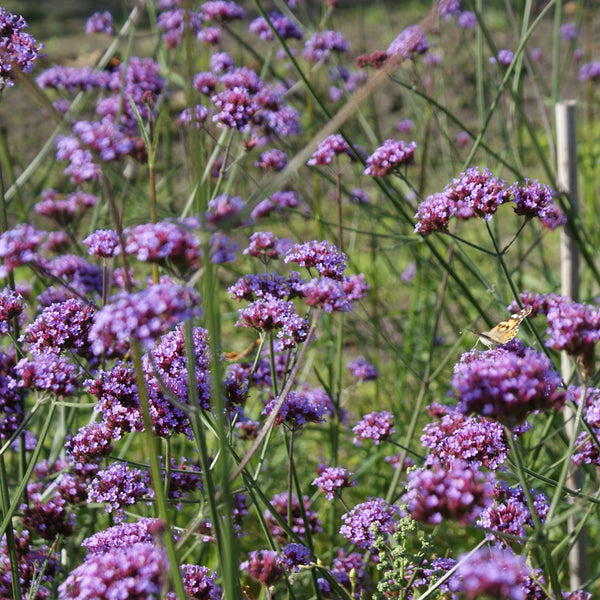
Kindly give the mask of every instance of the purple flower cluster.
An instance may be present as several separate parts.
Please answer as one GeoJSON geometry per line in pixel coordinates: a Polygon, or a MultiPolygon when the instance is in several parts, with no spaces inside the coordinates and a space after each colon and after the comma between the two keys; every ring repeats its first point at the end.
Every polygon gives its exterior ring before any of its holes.
{"type": "Polygon", "coordinates": [[[81,242],[88,247],[89,254],[100,258],[111,258],[120,253],[119,240],[117,234],[114,230],[96,230],[81,242]]]}
{"type": "Polygon", "coordinates": [[[195,290],[166,282],[149,286],[141,291],[129,294],[124,292],[115,297],[111,302],[96,312],[89,336],[92,351],[98,355],[108,350],[116,344],[126,344],[133,339],[139,341],[147,350],[153,345],[157,338],[178,322],[191,318],[199,314],[199,296],[195,290]]]}
{"type": "Polygon", "coordinates": [[[255,166],[261,169],[266,170],[281,171],[286,165],[288,161],[287,153],[275,148],[272,148],[261,153],[258,159],[255,163],[255,166]]]}
{"type": "MultiPolygon", "coordinates": [[[[580,433],[576,441],[575,450],[572,456],[572,460],[576,465],[585,464],[589,464],[600,466],[600,449],[596,441],[600,438],[600,389],[593,387],[588,387],[585,391],[583,414],[586,423],[590,431],[587,430],[580,433]]],[[[570,387],[568,390],[569,399],[578,404],[582,401],[582,389],[578,387],[570,387]]]]}
{"type": "Polygon", "coordinates": [[[253,97],[247,88],[237,86],[218,93],[212,96],[211,100],[219,111],[212,118],[213,122],[219,123],[228,127],[242,131],[246,130],[252,118],[258,109],[253,97]]]}
{"type": "Polygon", "coordinates": [[[492,474],[480,472],[463,461],[456,460],[446,466],[435,459],[427,468],[410,471],[407,477],[407,489],[402,498],[402,502],[406,504],[411,515],[417,521],[439,526],[443,519],[454,520],[463,525],[473,522],[492,501],[493,488],[492,484],[493,478],[492,474]]]}
{"type": "MultiPolygon", "coordinates": [[[[477,522],[477,526],[496,532],[501,535],[504,533],[524,539],[526,534],[525,527],[534,527],[534,522],[527,504],[525,495],[521,487],[511,488],[504,482],[496,482],[494,489],[494,504],[484,509],[477,522]]],[[[531,490],[535,511],[541,523],[545,522],[549,509],[549,503],[545,495],[531,490]]],[[[492,534],[491,539],[498,537],[492,534]]]]}
{"type": "Polygon", "coordinates": [[[380,498],[370,498],[365,502],[357,505],[349,512],[341,516],[344,523],[340,528],[340,534],[352,543],[363,549],[374,550],[374,544],[376,535],[373,531],[374,525],[378,532],[384,534],[391,533],[394,529],[395,524],[399,511],[397,507],[389,504],[380,498]]]}
{"type": "Polygon", "coordinates": [[[198,38],[202,29],[202,17],[201,13],[184,9],[174,8],[174,9],[163,11],[158,15],[157,23],[157,27],[161,34],[161,39],[168,48],[174,48],[181,45],[184,37],[184,30],[187,26],[192,34],[198,38]]]}
{"type": "Polygon", "coordinates": [[[490,548],[481,548],[470,554],[459,557],[457,570],[450,583],[451,590],[461,593],[466,600],[475,600],[486,597],[493,598],[503,598],[509,600],[525,600],[527,579],[531,574],[531,569],[527,566],[525,557],[515,555],[510,549],[505,549],[498,546],[494,546],[490,548]]]}
{"type": "Polygon", "coordinates": [[[6,334],[12,329],[14,319],[19,317],[23,312],[25,308],[25,304],[21,295],[7,288],[0,292],[0,334],[6,334]]]}
{"type": "Polygon", "coordinates": [[[414,153],[417,147],[417,143],[413,141],[407,144],[401,140],[397,141],[392,139],[387,139],[382,146],[376,149],[366,160],[367,167],[363,174],[378,177],[383,177],[398,169],[403,166],[413,164],[414,160],[414,153]]]}
{"type": "MultiPolygon", "coordinates": [[[[328,405],[318,401],[318,398],[308,396],[298,392],[290,391],[286,397],[279,411],[275,420],[275,426],[284,423],[289,430],[294,431],[299,429],[307,423],[318,423],[323,422],[328,411],[328,405]]],[[[266,415],[270,415],[278,400],[277,398],[271,401],[267,404],[262,412],[266,415]]]]}
{"type": "MultiPolygon", "coordinates": [[[[295,23],[277,11],[273,11],[267,15],[269,23],[277,32],[280,37],[284,39],[292,39],[303,40],[303,33],[295,23]]],[[[266,20],[262,17],[258,17],[249,24],[249,31],[254,34],[258,35],[261,40],[270,41],[275,41],[275,36],[266,20]]]]}
{"type": "Polygon", "coordinates": [[[395,432],[393,425],[393,415],[387,411],[375,412],[366,414],[353,428],[352,430],[355,435],[353,443],[358,446],[362,445],[362,441],[368,439],[372,439],[375,445],[379,445],[382,441],[391,437],[395,432]]]}
{"type": "Polygon", "coordinates": [[[342,467],[327,467],[324,465],[320,465],[318,471],[318,477],[313,480],[312,485],[317,486],[326,499],[331,501],[335,495],[340,495],[343,488],[353,487],[357,485],[356,480],[352,473],[342,467]]]}
{"type": "Polygon", "coordinates": [[[41,193],[42,200],[34,205],[34,209],[38,214],[43,215],[59,224],[63,226],[68,224],[83,214],[86,209],[93,207],[97,204],[97,197],[92,194],[79,191],[62,196],[56,190],[48,189],[41,193]]]}
{"type": "Polygon", "coordinates": [[[304,58],[313,64],[328,59],[332,52],[341,53],[350,51],[350,44],[340,32],[328,30],[315,32],[305,43],[305,47],[303,53],[304,58]]]}
{"type": "Polygon", "coordinates": [[[34,63],[39,57],[43,46],[37,42],[30,34],[23,31],[29,26],[23,17],[12,13],[0,6],[0,90],[14,85],[15,72],[21,71],[27,73],[33,69],[34,63]]]}
{"type": "Polygon", "coordinates": [[[479,417],[470,417],[450,408],[435,405],[430,408],[430,415],[434,412],[442,417],[440,421],[428,424],[423,428],[423,433],[420,439],[423,446],[430,449],[430,453],[426,459],[426,464],[430,465],[435,461],[439,461],[445,466],[449,466],[455,459],[461,459],[473,467],[483,467],[496,471],[507,459],[509,450],[503,426],[498,422],[479,417]]]}
{"type": "Polygon", "coordinates": [[[368,381],[375,381],[378,377],[378,372],[376,367],[363,357],[359,356],[348,363],[347,368],[353,376],[361,382],[368,381]]]}
{"type": "Polygon", "coordinates": [[[293,262],[304,268],[309,269],[315,268],[321,276],[338,280],[342,280],[344,271],[346,267],[347,256],[342,252],[338,248],[326,241],[319,242],[313,241],[294,245],[284,258],[285,263],[293,262]]]}
{"type": "Polygon", "coordinates": [[[223,22],[242,19],[245,15],[245,10],[234,1],[220,0],[208,0],[201,5],[201,12],[204,20],[213,20],[223,22]]]}
{"type": "Polygon", "coordinates": [[[549,358],[539,351],[526,347],[518,340],[513,340],[504,346],[478,353],[474,352],[464,353],[455,368],[452,380],[453,395],[458,402],[457,409],[467,416],[474,412],[481,416],[494,419],[511,428],[522,424],[530,413],[541,410],[560,409],[565,401],[565,392],[562,388],[562,381],[549,358]]]}
{"type": "Polygon", "coordinates": [[[355,159],[354,153],[342,135],[338,134],[332,134],[319,143],[317,150],[312,154],[311,158],[307,161],[307,165],[312,166],[320,166],[329,165],[336,157],[344,154],[348,156],[351,160],[355,159]]]}
{"type": "MultiPolygon", "coordinates": [[[[348,554],[341,547],[332,561],[332,567],[329,573],[349,592],[354,592],[354,598],[369,597],[367,595],[371,588],[371,577],[368,569],[364,563],[364,555],[358,552],[352,552],[348,554]]],[[[330,582],[324,578],[319,578],[317,581],[321,592],[324,597],[333,597],[330,582]]]]}
{"type": "Polygon", "coordinates": [[[301,202],[296,192],[290,191],[277,191],[279,192],[274,192],[272,196],[261,201],[256,206],[252,211],[250,216],[255,221],[261,218],[265,218],[275,211],[280,212],[284,209],[291,208],[297,208],[301,206],[301,202]]]}
{"type": "MultiPolygon", "coordinates": [[[[271,501],[272,508],[279,516],[283,521],[289,525],[292,532],[300,538],[304,538],[307,533],[306,528],[309,528],[311,536],[322,531],[322,523],[318,516],[317,512],[312,509],[312,503],[309,497],[302,495],[302,508],[297,495],[292,493],[290,500],[291,510],[291,515],[288,515],[288,493],[284,492],[279,494],[274,495],[271,501]]],[[[267,526],[272,536],[278,543],[283,544],[287,542],[287,534],[273,515],[270,509],[266,509],[264,515],[267,526]]]]}
{"type": "Polygon", "coordinates": [[[259,582],[267,588],[283,577],[285,569],[283,559],[276,551],[268,550],[257,550],[249,553],[249,559],[240,564],[240,569],[248,572],[249,576],[259,582]]]}
{"type": "Polygon", "coordinates": [[[443,232],[447,231],[450,218],[455,217],[461,220],[473,218],[484,218],[489,221],[500,205],[513,201],[515,213],[530,219],[537,216],[543,226],[552,230],[566,222],[566,218],[558,206],[553,204],[554,192],[547,186],[540,185],[537,181],[525,180],[523,186],[515,183],[510,186],[503,180],[499,180],[486,169],[480,170],[476,167],[470,167],[442,191],[426,198],[419,206],[415,217],[417,221],[414,232],[426,235],[435,232],[443,232]]]}
{"type": "Polygon", "coordinates": [[[394,56],[398,55],[405,59],[414,59],[419,55],[424,54],[429,48],[429,43],[422,29],[417,25],[412,25],[403,30],[392,42],[385,53],[389,56],[394,56]]]}
{"type": "Polygon", "coordinates": [[[85,27],[85,34],[102,33],[110,36],[114,36],[113,21],[113,17],[109,11],[105,11],[103,12],[96,12],[91,15],[86,22],[85,27]]]}
{"type": "Polygon", "coordinates": [[[15,366],[15,371],[19,376],[18,386],[23,388],[49,392],[54,395],[61,397],[69,396],[76,393],[80,385],[80,370],[70,359],[51,353],[43,353],[33,359],[25,358],[21,359],[15,366]]]}
{"type": "Polygon", "coordinates": [[[88,558],[93,555],[103,554],[114,549],[125,548],[138,543],[152,543],[154,539],[154,534],[161,528],[161,523],[158,519],[150,518],[143,518],[133,523],[123,523],[98,532],[83,540],[81,544],[88,552],[88,558]]]}
{"type": "Polygon", "coordinates": [[[288,570],[299,571],[299,566],[308,566],[312,561],[311,550],[302,544],[295,543],[291,543],[281,547],[281,555],[284,563],[288,570]]]}
{"type": "Polygon", "coordinates": [[[271,259],[276,259],[281,257],[287,253],[291,247],[291,241],[285,238],[283,239],[277,238],[272,232],[255,232],[250,237],[248,247],[243,250],[243,254],[253,256],[260,259],[265,264],[271,259]]]}
{"type": "Polygon", "coordinates": [[[583,64],[580,68],[578,76],[579,81],[584,82],[588,81],[595,82],[600,80],[600,61],[594,61],[590,63],[583,64]]]}
{"type": "Polygon", "coordinates": [[[41,260],[38,254],[41,245],[47,237],[46,232],[39,231],[29,224],[20,224],[11,229],[6,231],[0,235],[0,259],[3,263],[0,267],[0,277],[4,278],[16,268],[24,264],[31,263],[36,263],[41,260]]]}

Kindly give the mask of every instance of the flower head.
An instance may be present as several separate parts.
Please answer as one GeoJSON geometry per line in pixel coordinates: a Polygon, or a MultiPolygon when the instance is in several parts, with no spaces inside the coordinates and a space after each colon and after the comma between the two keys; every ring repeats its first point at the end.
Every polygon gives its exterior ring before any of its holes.
{"type": "Polygon", "coordinates": [[[387,411],[375,412],[366,414],[353,428],[353,432],[355,436],[353,441],[355,445],[360,446],[365,439],[372,439],[375,445],[379,445],[381,441],[387,439],[396,432],[393,426],[393,415],[387,411]]]}
{"type": "Polygon", "coordinates": [[[277,552],[270,550],[259,550],[249,552],[249,559],[240,564],[240,569],[248,571],[249,576],[258,581],[267,588],[280,579],[281,579],[284,573],[283,560],[277,552]]]}
{"type": "Polygon", "coordinates": [[[383,533],[392,533],[395,521],[398,515],[398,508],[389,504],[380,498],[370,498],[365,502],[357,505],[349,512],[341,516],[344,523],[340,528],[340,534],[352,543],[361,548],[373,550],[374,548],[375,535],[372,530],[372,526],[376,525],[378,532],[383,533]]]}
{"type": "Polygon", "coordinates": [[[328,467],[321,465],[318,470],[318,477],[313,480],[312,484],[318,487],[327,500],[332,500],[336,494],[340,494],[343,488],[352,487],[357,485],[356,480],[352,473],[342,467],[328,467]]]}
{"type": "Polygon", "coordinates": [[[326,30],[315,32],[305,43],[304,56],[309,62],[316,63],[322,60],[327,60],[332,52],[341,53],[350,51],[350,44],[340,32],[326,30]]]}
{"type": "Polygon", "coordinates": [[[411,165],[414,161],[414,153],[417,147],[417,143],[413,141],[407,144],[401,140],[397,140],[387,139],[382,146],[378,148],[366,159],[367,167],[364,172],[365,175],[369,175],[377,177],[383,177],[404,165],[411,165]]]}
{"type": "Polygon", "coordinates": [[[109,11],[101,12],[96,12],[91,15],[86,22],[85,29],[85,34],[102,33],[110,36],[114,35],[113,22],[113,17],[109,11]]]}
{"type": "MultiPolygon", "coordinates": [[[[291,514],[288,518],[288,492],[278,494],[274,495],[271,501],[272,510],[276,512],[286,523],[290,524],[291,531],[299,537],[303,539],[306,535],[306,528],[308,527],[311,534],[322,532],[322,523],[318,516],[317,512],[312,509],[312,502],[308,496],[302,496],[302,508],[301,508],[299,499],[293,492],[290,499],[291,514]]],[[[264,514],[267,526],[273,538],[281,544],[286,543],[287,539],[287,535],[273,516],[271,509],[267,509],[264,514]]]]}

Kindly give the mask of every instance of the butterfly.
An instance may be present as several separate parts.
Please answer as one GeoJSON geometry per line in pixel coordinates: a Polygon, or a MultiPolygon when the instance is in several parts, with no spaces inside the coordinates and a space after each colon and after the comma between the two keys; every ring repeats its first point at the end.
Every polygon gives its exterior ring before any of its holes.
{"type": "Polygon", "coordinates": [[[253,350],[260,345],[260,339],[256,339],[250,346],[240,352],[224,352],[224,358],[228,361],[234,361],[241,360],[248,357],[252,354],[253,350]]]}
{"type": "Polygon", "coordinates": [[[507,319],[501,322],[489,331],[485,332],[470,329],[466,328],[476,335],[483,344],[490,348],[503,345],[510,341],[517,334],[520,323],[532,312],[532,306],[527,306],[517,313],[513,314],[507,319]]]}

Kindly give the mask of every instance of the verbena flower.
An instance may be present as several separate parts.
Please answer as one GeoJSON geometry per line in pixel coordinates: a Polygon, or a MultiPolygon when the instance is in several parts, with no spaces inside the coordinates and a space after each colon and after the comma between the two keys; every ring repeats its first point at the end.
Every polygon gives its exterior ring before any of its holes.
{"type": "Polygon", "coordinates": [[[216,87],[218,80],[217,75],[212,72],[201,72],[194,75],[193,80],[193,85],[197,91],[204,95],[209,96],[213,93],[216,87]]]}
{"type": "Polygon", "coordinates": [[[525,584],[531,573],[531,569],[527,566],[525,557],[515,555],[510,549],[495,546],[481,548],[470,554],[461,555],[458,560],[458,567],[450,582],[450,590],[459,592],[468,600],[476,600],[484,597],[497,598],[504,598],[508,600],[525,600],[526,596],[525,584]]]}
{"type": "Polygon", "coordinates": [[[321,276],[328,277],[338,280],[343,279],[343,273],[346,267],[347,256],[335,246],[326,241],[319,242],[313,239],[313,241],[300,244],[295,244],[286,255],[284,259],[286,263],[292,262],[310,270],[315,268],[321,276]]]}
{"type": "Polygon", "coordinates": [[[73,570],[59,587],[59,599],[64,600],[112,600],[116,598],[126,598],[130,600],[145,600],[149,598],[158,598],[164,589],[165,575],[168,571],[168,564],[164,550],[151,543],[138,543],[121,548],[108,550],[102,553],[90,555],[85,562],[73,570]]]}
{"type": "Polygon", "coordinates": [[[320,166],[329,165],[337,156],[344,155],[348,156],[351,160],[355,160],[355,155],[342,135],[338,134],[332,134],[319,143],[317,150],[312,154],[311,158],[307,161],[307,165],[312,166],[320,166]]]}
{"type": "Polygon", "coordinates": [[[38,492],[30,493],[27,504],[23,504],[19,507],[22,513],[22,523],[25,528],[47,541],[52,542],[60,535],[68,537],[72,535],[74,531],[75,521],[75,515],[68,511],[67,503],[60,494],[53,494],[49,498],[45,498],[38,492]]]}
{"type": "Polygon", "coordinates": [[[223,22],[242,19],[245,15],[245,10],[235,2],[223,0],[208,0],[201,5],[201,12],[205,20],[214,20],[223,22]]]}
{"type": "MultiPolygon", "coordinates": [[[[279,494],[275,494],[271,500],[272,509],[289,525],[292,532],[302,539],[306,537],[306,526],[310,529],[311,535],[322,532],[322,523],[318,516],[317,512],[312,509],[312,502],[308,496],[302,496],[302,502],[303,508],[302,511],[300,505],[297,495],[292,492],[291,499],[291,514],[288,518],[288,493],[284,492],[279,494]]],[[[278,543],[283,544],[287,542],[287,535],[272,514],[271,509],[266,509],[264,513],[266,523],[270,533],[278,543]]]]}
{"type": "Polygon", "coordinates": [[[24,413],[23,405],[18,387],[18,382],[19,376],[15,369],[15,362],[14,353],[10,354],[4,351],[0,350],[0,440],[5,441],[16,431],[22,422],[24,413]]]}
{"type": "Polygon", "coordinates": [[[350,44],[340,32],[328,30],[315,32],[305,43],[305,47],[303,53],[304,58],[310,62],[315,63],[328,59],[332,52],[341,53],[350,51],[350,44]]]}
{"type": "Polygon", "coordinates": [[[208,204],[208,209],[205,214],[206,221],[213,227],[217,227],[222,229],[238,225],[241,220],[241,212],[246,206],[245,202],[239,197],[226,194],[222,194],[211,199],[208,204]]]}
{"type": "Polygon", "coordinates": [[[318,469],[318,477],[313,480],[312,485],[317,486],[326,499],[331,501],[335,495],[340,494],[342,489],[356,486],[357,484],[353,473],[342,467],[328,467],[324,465],[320,465],[318,469]]]}
{"type": "Polygon", "coordinates": [[[43,309],[35,321],[26,327],[20,340],[29,344],[29,351],[36,356],[48,352],[58,354],[74,348],[77,352],[84,353],[89,348],[88,334],[93,321],[95,310],[92,305],[79,299],[69,299],[63,302],[53,304],[43,309]]]}
{"type": "Polygon", "coordinates": [[[299,571],[301,566],[308,566],[312,561],[311,550],[302,544],[296,543],[291,543],[281,547],[281,556],[284,564],[288,570],[299,571]]]}
{"type": "Polygon", "coordinates": [[[109,455],[113,449],[112,442],[113,439],[112,432],[104,423],[92,423],[79,429],[78,432],[65,442],[65,448],[68,454],[75,461],[81,463],[89,463],[109,455]]]}
{"type": "Polygon", "coordinates": [[[150,485],[150,478],[148,472],[135,468],[128,467],[125,463],[115,462],[104,470],[98,471],[88,491],[88,503],[93,502],[104,503],[107,512],[120,511],[125,507],[134,504],[144,497],[153,497],[154,493],[150,485]]]}
{"type": "Polygon", "coordinates": [[[218,73],[224,73],[231,70],[235,67],[235,62],[233,58],[228,53],[224,52],[219,52],[212,55],[210,59],[209,64],[211,72],[218,73]]]}
{"type": "Polygon", "coordinates": [[[302,289],[306,304],[310,306],[319,306],[326,312],[349,312],[352,307],[352,303],[348,297],[341,282],[337,280],[326,277],[315,278],[305,283],[302,289]]]}
{"type": "Polygon", "coordinates": [[[113,21],[113,17],[109,11],[105,11],[101,12],[94,12],[87,20],[85,26],[85,34],[102,33],[110,36],[114,36],[113,21]]]}
{"type": "Polygon", "coordinates": [[[475,13],[471,11],[463,11],[458,15],[457,20],[457,24],[460,28],[467,29],[474,29],[477,25],[477,18],[475,13]]]}
{"type": "Polygon", "coordinates": [[[54,395],[61,397],[69,396],[76,393],[81,383],[79,369],[68,358],[49,353],[39,355],[32,359],[26,358],[21,359],[15,366],[15,370],[19,377],[18,386],[23,388],[49,392],[54,395]]]}
{"type": "Polygon", "coordinates": [[[376,367],[363,357],[360,356],[347,363],[347,368],[353,376],[361,382],[368,381],[372,381],[376,380],[378,376],[378,372],[376,367]]]}
{"type": "MultiPolygon", "coordinates": [[[[277,414],[274,425],[285,424],[289,430],[295,431],[299,429],[307,423],[319,423],[324,421],[327,410],[327,406],[321,403],[313,401],[313,399],[301,393],[290,391],[287,395],[282,405],[277,414]]],[[[269,416],[278,400],[276,397],[266,405],[262,413],[269,416]]]]}
{"type": "Polygon", "coordinates": [[[454,520],[463,525],[473,522],[492,501],[492,474],[481,472],[458,459],[445,466],[439,460],[435,460],[426,468],[410,471],[407,476],[407,489],[402,498],[402,502],[406,504],[409,512],[415,520],[437,526],[445,519],[454,520]]]}
{"type": "Polygon", "coordinates": [[[251,219],[255,220],[269,216],[273,211],[282,212],[282,209],[291,208],[297,208],[302,204],[296,193],[292,191],[280,191],[275,193],[269,198],[267,198],[258,203],[251,213],[251,219]]]}
{"type": "Polygon", "coordinates": [[[362,445],[362,441],[369,439],[373,440],[374,444],[378,445],[384,440],[392,436],[395,432],[393,425],[393,415],[388,411],[383,411],[379,412],[372,412],[367,414],[354,426],[352,430],[355,435],[353,443],[358,446],[362,445]]]}
{"type": "Polygon", "coordinates": [[[112,258],[120,253],[120,248],[117,233],[113,230],[97,230],[82,240],[82,243],[88,247],[89,254],[101,258],[112,258]]]}
{"type": "MultiPolygon", "coordinates": [[[[600,465],[600,449],[595,441],[600,438],[600,389],[593,387],[588,387],[585,391],[583,414],[585,421],[596,439],[591,434],[587,429],[579,434],[575,444],[575,450],[571,458],[575,465],[585,464],[600,465]]],[[[581,402],[582,392],[582,388],[578,387],[569,387],[567,391],[569,399],[578,404],[581,402]]]]}
{"type": "Polygon", "coordinates": [[[23,298],[20,293],[7,289],[0,291],[0,334],[5,334],[12,330],[14,319],[22,315],[25,308],[25,304],[23,298]]]}
{"type": "Polygon", "coordinates": [[[430,449],[430,453],[426,459],[426,464],[432,464],[433,460],[438,460],[444,465],[449,465],[456,459],[461,459],[474,467],[480,466],[496,471],[507,459],[509,449],[503,426],[498,422],[479,417],[470,417],[448,408],[434,405],[433,409],[441,409],[441,421],[428,424],[423,428],[423,433],[420,439],[422,445],[430,449]]]}
{"type": "Polygon", "coordinates": [[[268,296],[270,296],[281,299],[285,299],[289,297],[291,292],[287,278],[274,272],[255,275],[245,275],[232,286],[228,288],[229,295],[238,301],[244,300],[251,301],[268,296]]]}
{"type": "Polygon", "coordinates": [[[272,148],[261,153],[258,159],[255,163],[255,166],[261,169],[266,170],[280,171],[288,164],[288,158],[286,153],[276,148],[272,148]]]}
{"type": "Polygon", "coordinates": [[[41,195],[42,200],[34,205],[35,212],[48,218],[63,226],[70,223],[74,220],[82,215],[87,209],[95,206],[98,200],[96,196],[90,193],[86,193],[80,191],[63,195],[52,189],[48,189],[43,191],[41,195]]]}
{"type": "MultiPolygon", "coordinates": [[[[180,568],[182,572],[184,588],[188,598],[195,600],[221,600],[222,596],[222,589],[216,583],[217,574],[207,567],[190,564],[183,564],[180,568]]],[[[167,600],[177,600],[177,595],[173,592],[167,592],[167,600]]]]}
{"type": "Polygon", "coordinates": [[[600,61],[593,61],[593,62],[585,64],[581,66],[579,71],[578,78],[580,82],[592,81],[596,81],[600,79],[600,61]]]}
{"type": "Polygon", "coordinates": [[[441,192],[428,197],[420,204],[416,215],[417,223],[415,227],[415,232],[425,235],[438,231],[446,231],[451,217],[455,217],[462,220],[477,217],[489,220],[497,210],[499,206],[507,202],[510,194],[505,182],[494,177],[490,171],[486,169],[480,170],[476,167],[470,167],[441,192]]]}
{"type": "Polygon", "coordinates": [[[499,49],[497,56],[492,56],[489,60],[490,64],[499,64],[507,68],[512,62],[514,58],[514,54],[511,50],[505,49],[499,49]]]}
{"type": "Polygon", "coordinates": [[[132,523],[123,523],[98,532],[83,540],[81,544],[88,552],[88,561],[91,556],[101,554],[116,549],[123,549],[138,543],[152,543],[154,540],[154,530],[161,525],[160,519],[151,518],[142,518],[132,523]]]}
{"type": "Polygon", "coordinates": [[[212,116],[212,121],[240,131],[245,131],[250,123],[251,119],[258,109],[252,94],[245,87],[236,87],[227,89],[212,96],[211,100],[219,112],[212,116]]]}
{"type": "Polygon", "coordinates": [[[157,338],[178,322],[192,318],[199,314],[199,296],[195,290],[170,283],[158,283],[132,294],[121,293],[96,313],[89,335],[92,351],[99,355],[118,343],[127,343],[133,339],[139,341],[146,348],[151,348],[157,338]]]}
{"type": "Polygon", "coordinates": [[[249,552],[249,559],[240,563],[240,569],[248,572],[249,576],[258,581],[264,586],[269,587],[283,577],[284,573],[284,567],[283,560],[277,552],[270,550],[258,550],[249,552]]]}
{"type": "Polygon", "coordinates": [[[27,73],[33,69],[34,62],[39,58],[43,45],[37,43],[34,37],[24,31],[29,26],[22,16],[14,14],[0,6],[0,89],[14,85],[16,71],[27,73]]]}
{"type": "MultiPolygon", "coordinates": [[[[497,482],[494,487],[494,503],[484,510],[477,521],[477,526],[497,532],[501,535],[488,534],[491,539],[497,538],[502,539],[501,534],[506,533],[524,540],[526,535],[526,527],[533,528],[534,524],[522,487],[511,488],[505,482],[497,482]]],[[[531,490],[535,511],[540,522],[544,523],[549,510],[549,502],[545,495],[531,490]]]]}
{"type": "Polygon", "coordinates": [[[375,525],[378,533],[392,533],[399,512],[398,508],[389,504],[380,498],[370,498],[365,502],[357,505],[349,512],[343,515],[341,520],[345,523],[340,527],[340,534],[349,541],[361,548],[369,550],[374,550],[374,544],[376,535],[373,530],[375,525]]]}
{"type": "MultiPolygon", "coordinates": [[[[349,592],[354,592],[356,598],[366,597],[371,588],[371,577],[368,569],[364,563],[364,555],[358,552],[352,552],[347,554],[343,548],[340,548],[332,562],[332,567],[329,573],[349,592]]],[[[320,590],[324,597],[331,597],[331,587],[328,581],[324,578],[319,578],[317,581],[320,590]]]]}
{"type": "Polygon", "coordinates": [[[566,41],[573,41],[579,36],[580,32],[575,22],[571,22],[563,24],[559,29],[559,32],[562,39],[566,41]]]}
{"type": "Polygon", "coordinates": [[[56,65],[47,69],[36,77],[36,81],[42,89],[55,89],[63,91],[73,92],[79,90],[88,91],[96,88],[103,89],[107,87],[110,79],[110,74],[105,71],[94,72],[91,67],[87,66],[81,67],[72,67],[60,65],[56,65]]]}
{"type": "Polygon", "coordinates": [[[541,410],[560,409],[564,403],[565,396],[560,375],[556,372],[550,359],[541,352],[524,346],[519,340],[514,340],[501,347],[479,353],[471,352],[463,355],[460,361],[455,367],[452,381],[453,395],[458,403],[456,408],[466,416],[474,412],[481,416],[494,419],[510,427],[522,424],[530,413],[541,410]]]}
{"type": "Polygon", "coordinates": [[[414,153],[417,147],[417,143],[413,141],[408,144],[401,140],[387,139],[382,146],[376,149],[366,160],[367,167],[364,171],[364,175],[369,175],[377,177],[383,177],[400,168],[401,166],[413,164],[414,160],[414,153]]]}
{"type": "Polygon", "coordinates": [[[417,25],[411,25],[402,31],[392,42],[385,53],[389,56],[399,55],[404,58],[414,59],[418,55],[424,54],[429,48],[429,43],[422,29],[417,25]]]}
{"type": "Polygon", "coordinates": [[[566,223],[567,219],[561,209],[553,203],[553,198],[556,194],[549,186],[539,184],[536,180],[532,181],[525,179],[524,185],[513,184],[510,189],[515,206],[514,207],[515,214],[531,218],[535,217],[539,218],[543,226],[551,230],[566,223]]]}
{"type": "Polygon", "coordinates": [[[0,277],[4,278],[16,268],[24,264],[38,262],[40,259],[38,252],[41,245],[45,240],[47,236],[46,232],[39,231],[29,224],[20,224],[0,234],[0,259],[3,263],[0,267],[0,277]]]}
{"type": "MultiPolygon", "coordinates": [[[[267,14],[268,20],[274,28],[283,39],[295,39],[299,40],[303,39],[303,35],[296,23],[292,21],[277,11],[273,11],[267,14]]],[[[262,17],[258,17],[249,24],[249,31],[254,34],[259,36],[260,40],[271,41],[275,41],[275,36],[266,20],[262,17]]]]}
{"type": "Polygon", "coordinates": [[[197,128],[201,128],[211,112],[203,105],[199,104],[195,106],[193,111],[189,108],[184,109],[180,114],[176,122],[184,126],[189,127],[193,125],[197,128]]]}
{"type": "Polygon", "coordinates": [[[194,37],[198,37],[202,29],[202,14],[198,12],[179,8],[172,8],[174,9],[163,11],[159,14],[157,20],[157,27],[161,34],[161,39],[168,48],[172,48],[179,47],[183,41],[185,27],[189,28],[191,33],[194,37]]]}
{"type": "Polygon", "coordinates": [[[44,265],[44,268],[48,270],[54,277],[62,280],[82,295],[92,294],[96,293],[100,294],[103,290],[103,273],[101,268],[95,264],[89,262],[80,256],[69,254],[62,254],[44,265]]]}

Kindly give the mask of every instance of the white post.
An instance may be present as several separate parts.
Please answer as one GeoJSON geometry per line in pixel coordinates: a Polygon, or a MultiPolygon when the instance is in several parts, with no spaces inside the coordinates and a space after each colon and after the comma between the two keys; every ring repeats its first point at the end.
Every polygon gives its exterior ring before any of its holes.
{"type": "MultiPolygon", "coordinates": [[[[576,102],[572,100],[557,103],[555,109],[557,145],[557,190],[566,196],[573,214],[578,214],[577,159],[576,126],[576,102]]],[[[561,232],[561,294],[577,301],[579,293],[579,257],[577,247],[571,232],[572,223],[568,223],[561,232]]],[[[583,527],[569,554],[570,578],[570,590],[579,590],[587,579],[587,529],[583,527]]],[[[578,433],[574,430],[575,412],[567,405],[564,412],[566,433],[570,438],[578,433]]],[[[568,485],[574,489],[581,489],[583,482],[583,472],[573,467],[568,477],[568,485]]],[[[563,381],[570,380],[572,373],[572,363],[564,352],[561,357],[561,368],[563,381]]],[[[568,519],[569,534],[573,535],[576,530],[578,518],[574,516],[568,519]]]]}

